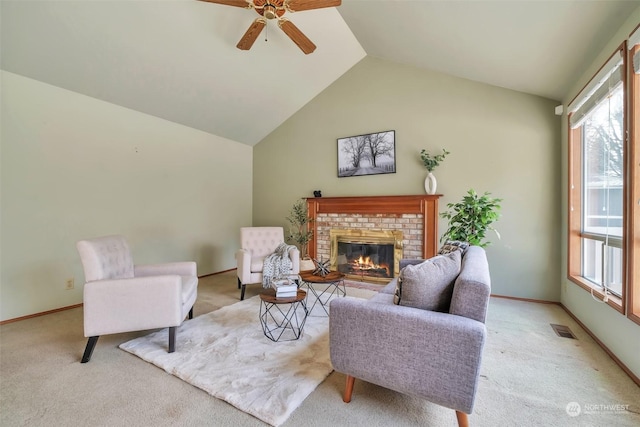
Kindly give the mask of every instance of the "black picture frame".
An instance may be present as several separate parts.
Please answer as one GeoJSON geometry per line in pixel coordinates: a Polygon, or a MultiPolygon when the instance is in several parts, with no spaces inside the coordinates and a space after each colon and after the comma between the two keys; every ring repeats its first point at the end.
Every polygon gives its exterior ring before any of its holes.
{"type": "Polygon", "coordinates": [[[337,139],[338,178],[356,176],[361,176],[396,173],[395,146],[395,129],[386,131],[353,136],[340,138],[337,139]]]}

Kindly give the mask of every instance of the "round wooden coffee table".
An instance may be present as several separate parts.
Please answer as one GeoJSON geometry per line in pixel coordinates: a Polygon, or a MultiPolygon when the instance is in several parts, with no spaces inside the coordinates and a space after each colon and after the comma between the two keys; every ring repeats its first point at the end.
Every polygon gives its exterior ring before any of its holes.
{"type": "Polygon", "coordinates": [[[276,298],[276,293],[274,289],[268,289],[260,293],[261,302],[259,315],[264,334],[268,338],[275,342],[282,340],[287,341],[295,340],[299,339],[302,334],[304,325],[307,317],[306,294],[304,290],[298,289],[296,296],[287,298],[276,298]]]}
{"type": "Polygon", "coordinates": [[[307,302],[308,312],[311,315],[315,306],[319,303],[319,306],[323,309],[324,315],[329,315],[329,304],[332,299],[337,296],[346,296],[346,290],[344,280],[345,274],[337,271],[332,271],[324,276],[314,275],[312,270],[300,272],[301,283],[301,287],[305,285],[313,296],[315,298],[312,303],[307,302]]]}

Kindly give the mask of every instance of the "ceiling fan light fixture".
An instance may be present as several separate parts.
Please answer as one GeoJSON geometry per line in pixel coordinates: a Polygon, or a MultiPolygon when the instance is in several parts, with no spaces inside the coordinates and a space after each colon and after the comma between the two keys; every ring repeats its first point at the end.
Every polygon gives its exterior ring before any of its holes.
{"type": "Polygon", "coordinates": [[[221,4],[231,6],[247,8],[253,8],[261,17],[255,20],[238,43],[237,47],[242,50],[249,50],[262,30],[266,25],[266,20],[276,20],[278,25],[287,36],[306,54],[312,53],[316,48],[315,44],[307,37],[292,23],[283,17],[286,11],[292,12],[317,9],[340,6],[342,0],[199,0],[202,1],[221,4]]]}
{"type": "Polygon", "coordinates": [[[276,8],[276,7],[271,4],[266,4],[263,9],[263,16],[268,19],[273,19],[277,17],[276,8]]]}

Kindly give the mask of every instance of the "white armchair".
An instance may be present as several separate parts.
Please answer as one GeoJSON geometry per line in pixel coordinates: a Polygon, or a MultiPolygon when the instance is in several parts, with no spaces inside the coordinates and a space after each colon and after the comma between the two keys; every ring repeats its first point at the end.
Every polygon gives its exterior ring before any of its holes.
{"type": "MultiPolygon", "coordinates": [[[[245,288],[247,284],[251,284],[262,283],[264,258],[273,253],[280,244],[284,243],[284,229],[281,227],[242,227],[240,230],[241,248],[236,254],[237,265],[238,287],[241,291],[240,299],[244,300],[245,288]]],[[[297,248],[289,251],[289,256],[292,262],[292,275],[297,275],[300,270],[300,253],[297,248]]]]}
{"type": "Polygon", "coordinates": [[[168,353],[175,352],[176,328],[181,325],[185,317],[193,318],[193,308],[197,295],[197,268],[195,262],[181,262],[147,265],[134,265],[129,245],[123,236],[108,236],[77,242],[77,248],[83,265],[85,277],[84,294],[84,334],[88,341],[81,362],[85,363],[89,361],[100,335],[169,327],[168,353]]]}

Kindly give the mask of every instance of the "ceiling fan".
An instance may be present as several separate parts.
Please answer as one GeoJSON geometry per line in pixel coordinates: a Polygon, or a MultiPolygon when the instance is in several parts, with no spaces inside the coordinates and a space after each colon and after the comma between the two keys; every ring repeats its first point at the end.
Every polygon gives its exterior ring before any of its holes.
{"type": "Polygon", "coordinates": [[[282,17],[286,12],[295,12],[323,8],[341,6],[341,0],[200,0],[203,1],[225,5],[253,9],[261,16],[252,23],[238,43],[237,48],[244,50],[249,50],[252,46],[266,24],[267,20],[276,19],[279,26],[288,37],[306,54],[312,53],[316,49],[316,45],[297,28],[292,22],[287,19],[282,17]]]}

